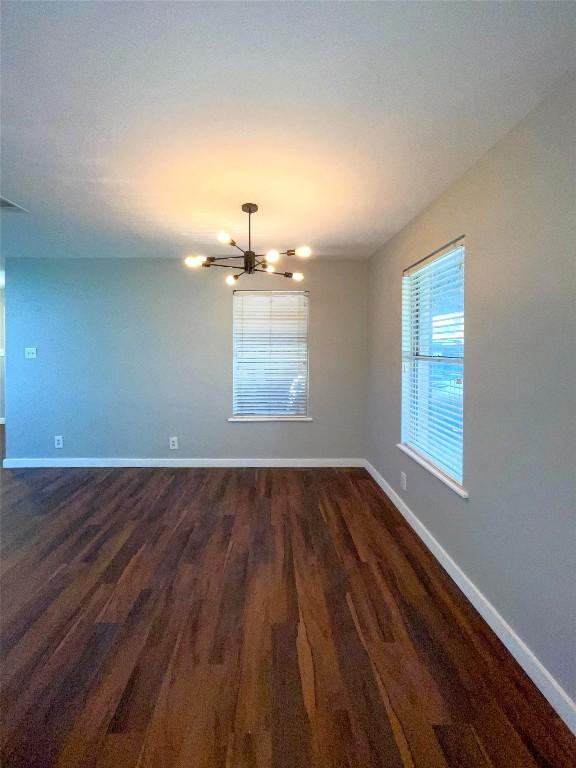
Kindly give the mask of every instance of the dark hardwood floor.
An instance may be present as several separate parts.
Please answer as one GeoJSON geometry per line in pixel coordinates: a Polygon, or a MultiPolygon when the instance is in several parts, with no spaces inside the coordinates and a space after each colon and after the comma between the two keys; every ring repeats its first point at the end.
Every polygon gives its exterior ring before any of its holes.
{"type": "Polygon", "coordinates": [[[552,710],[364,470],[297,469],[233,470],[123,470],[24,470],[3,472],[2,701],[2,764],[5,768],[46,766],[114,768],[313,767],[405,768],[573,766],[575,741],[552,710]]]}

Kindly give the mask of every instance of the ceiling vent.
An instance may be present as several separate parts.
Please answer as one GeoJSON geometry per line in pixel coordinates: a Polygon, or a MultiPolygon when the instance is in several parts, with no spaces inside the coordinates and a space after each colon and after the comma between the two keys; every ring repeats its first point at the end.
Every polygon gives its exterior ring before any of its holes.
{"type": "Polygon", "coordinates": [[[24,212],[29,213],[26,209],[14,203],[3,197],[0,197],[0,209],[7,211],[24,212]]]}

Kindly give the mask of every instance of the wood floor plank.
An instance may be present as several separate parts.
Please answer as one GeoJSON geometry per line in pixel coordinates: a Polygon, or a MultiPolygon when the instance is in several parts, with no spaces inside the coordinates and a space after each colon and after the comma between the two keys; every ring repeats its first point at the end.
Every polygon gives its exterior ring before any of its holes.
{"type": "Polygon", "coordinates": [[[575,763],[576,740],[367,473],[361,469],[143,469],[13,470],[0,473],[2,499],[1,758],[4,768],[400,768],[567,768],[575,763]]]}

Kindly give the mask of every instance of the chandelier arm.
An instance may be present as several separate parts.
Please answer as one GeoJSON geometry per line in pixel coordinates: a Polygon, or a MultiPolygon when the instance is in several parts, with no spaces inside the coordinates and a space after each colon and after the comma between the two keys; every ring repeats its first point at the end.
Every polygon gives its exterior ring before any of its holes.
{"type": "Polygon", "coordinates": [[[219,261],[233,259],[238,259],[243,257],[241,256],[226,256],[224,257],[212,257],[212,260],[215,261],[219,261]]]}
{"type": "Polygon", "coordinates": [[[239,246],[238,246],[236,242],[232,242],[231,245],[241,251],[243,255],[245,253],[244,249],[243,249],[239,246]]]}
{"type": "Polygon", "coordinates": [[[226,268],[244,271],[240,266],[227,264],[219,264],[213,263],[209,265],[212,267],[217,267],[226,268]]]}
{"type": "Polygon", "coordinates": [[[287,276],[285,272],[280,272],[276,271],[272,272],[268,272],[267,270],[261,269],[255,269],[254,272],[259,272],[270,275],[277,275],[286,277],[287,276]]]}

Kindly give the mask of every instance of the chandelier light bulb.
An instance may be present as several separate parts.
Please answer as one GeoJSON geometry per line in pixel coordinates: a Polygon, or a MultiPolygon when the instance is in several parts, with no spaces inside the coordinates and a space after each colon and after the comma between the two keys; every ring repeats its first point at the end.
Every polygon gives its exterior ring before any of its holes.
{"type": "Polygon", "coordinates": [[[230,286],[234,286],[238,278],[236,275],[228,275],[226,278],[226,283],[230,286]]]}
{"type": "Polygon", "coordinates": [[[272,264],[268,264],[266,267],[266,272],[271,273],[273,273],[275,270],[274,266],[272,264]]]}
{"type": "Polygon", "coordinates": [[[184,260],[184,264],[189,268],[195,268],[199,267],[206,261],[206,257],[201,255],[196,256],[187,256],[184,260]]]}
{"type": "Polygon", "coordinates": [[[303,258],[307,258],[311,256],[312,252],[311,248],[308,246],[300,246],[302,247],[298,247],[295,251],[295,254],[299,257],[303,258]]]}
{"type": "Polygon", "coordinates": [[[220,231],[217,236],[218,241],[224,244],[230,244],[232,240],[232,238],[230,234],[224,231],[220,231]]]}
{"type": "Polygon", "coordinates": [[[266,253],[266,261],[272,264],[278,262],[280,255],[278,251],[274,249],[270,250],[266,253]]]}
{"type": "Polygon", "coordinates": [[[305,278],[304,277],[303,273],[298,272],[294,272],[292,276],[292,279],[299,282],[303,280],[305,278]]]}

